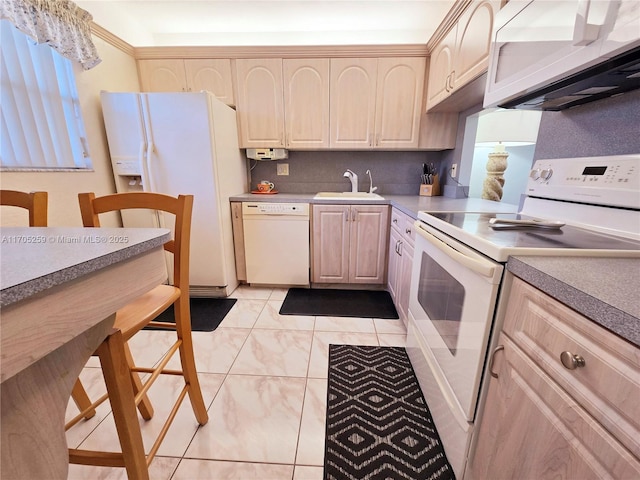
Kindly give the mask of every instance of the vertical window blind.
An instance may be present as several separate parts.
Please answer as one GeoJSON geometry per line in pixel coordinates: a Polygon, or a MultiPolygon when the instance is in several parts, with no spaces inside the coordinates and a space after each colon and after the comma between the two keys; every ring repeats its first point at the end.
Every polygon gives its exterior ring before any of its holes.
{"type": "Polygon", "coordinates": [[[0,167],[4,170],[92,169],[91,165],[71,61],[63,57],[46,44],[36,44],[27,36],[15,28],[6,19],[0,22],[1,46],[1,100],[0,167]]]}

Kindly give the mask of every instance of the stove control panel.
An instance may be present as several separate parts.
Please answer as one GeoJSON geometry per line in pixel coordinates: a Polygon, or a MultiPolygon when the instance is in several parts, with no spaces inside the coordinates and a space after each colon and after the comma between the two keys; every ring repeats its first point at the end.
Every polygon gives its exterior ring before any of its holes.
{"type": "Polygon", "coordinates": [[[604,205],[640,209],[640,155],[628,155],[537,160],[534,164],[529,176],[526,193],[528,196],[572,201],[597,205],[604,205]]]}

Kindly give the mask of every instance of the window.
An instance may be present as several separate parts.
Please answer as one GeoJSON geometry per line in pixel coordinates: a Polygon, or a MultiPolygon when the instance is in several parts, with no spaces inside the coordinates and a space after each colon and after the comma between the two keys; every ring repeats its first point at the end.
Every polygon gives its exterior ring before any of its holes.
{"type": "Polygon", "coordinates": [[[86,139],[71,61],[63,57],[46,44],[36,44],[6,20],[0,22],[1,44],[1,72],[0,166],[2,170],[86,170],[92,168],[86,143],[86,139]]]}

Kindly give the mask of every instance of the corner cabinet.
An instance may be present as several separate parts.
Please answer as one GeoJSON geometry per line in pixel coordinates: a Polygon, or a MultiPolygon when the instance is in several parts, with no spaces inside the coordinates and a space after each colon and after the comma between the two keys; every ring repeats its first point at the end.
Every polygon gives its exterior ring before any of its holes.
{"type": "MultiPolygon", "coordinates": [[[[453,94],[487,71],[494,18],[502,3],[502,0],[473,0],[454,25],[433,50],[431,55],[426,107],[428,111],[436,111],[463,110],[462,106],[449,101],[450,105],[440,105],[453,94]]],[[[481,101],[484,90],[482,85],[477,101],[481,101]]],[[[475,98],[468,103],[477,103],[475,98]]]]}
{"type": "Polygon", "coordinates": [[[330,148],[364,149],[371,148],[389,149],[414,148],[419,147],[420,125],[426,59],[417,57],[391,58],[331,58],[330,89],[330,148]]]}
{"type": "Polygon", "coordinates": [[[468,477],[476,480],[488,478],[581,478],[640,478],[640,350],[516,277],[511,288],[503,330],[490,364],[493,368],[487,397],[468,472],[468,477]]]}
{"type": "Polygon", "coordinates": [[[400,317],[407,327],[408,321],[408,308],[411,277],[414,253],[415,233],[413,224],[415,220],[396,208],[392,208],[391,215],[391,223],[388,253],[388,279],[387,286],[400,317]]]}
{"type": "Polygon", "coordinates": [[[285,146],[282,58],[266,59],[236,59],[237,92],[237,112],[240,131],[240,148],[281,148],[285,146]]]}
{"type": "Polygon", "coordinates": [[[231,59],[158,59],[156,60],[138,60],[138,67],[140,75],[141,90],[145,92],[197,92],[203,90],[210,91],[219,99],[228,105],[235,105],[231,72],[231,59]]]}
{"type": "Polygon", "coordinates": [[[385,205],[313,205],[312,216],[312,283],[365,284],[384,284],[386,268],[386,248],[388,235],[389,207],[385,205]]]}

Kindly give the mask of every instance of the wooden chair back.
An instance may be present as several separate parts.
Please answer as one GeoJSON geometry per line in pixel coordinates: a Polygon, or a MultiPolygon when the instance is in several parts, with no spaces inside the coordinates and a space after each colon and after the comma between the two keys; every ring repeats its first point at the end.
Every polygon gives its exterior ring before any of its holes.
{"type": "Polygon", "coordinates": [[[175,218],[174,231],[174,238],[165,244],[165,249],[173,254],[173,267],[174,285],[188,294],[189,280],[190,233],[193,204],[193,195],[181,195],[174,197],[162,194],[146,192],[133,192],[108,195],[96,198],[95,193],[82,193],[78,195],[83,225],[87,227],[100,227],[99,215],[103,213],[131,209],[147,209],[156,210],[173,214],[175,218]]]}
{"type": "Polygon", "coordinates": [[[44,191],[37,191],[28,193],[19,191],[2,189],[0,192],[0,205],[5,206],[10,206],[23,208],[28,210],[29,214],[29,226],[36,227],[46,227],[48,222],[48,194],[44,191]]]}

